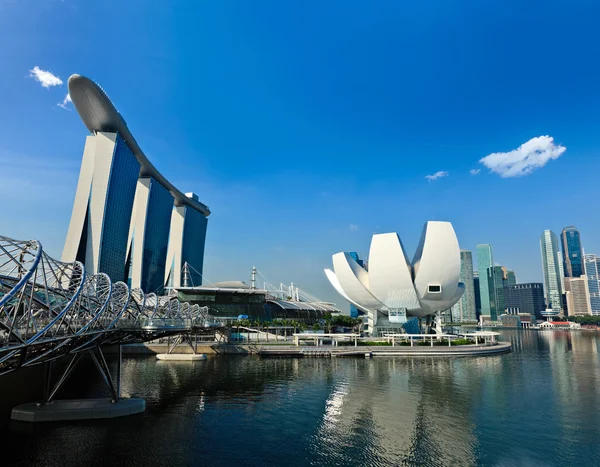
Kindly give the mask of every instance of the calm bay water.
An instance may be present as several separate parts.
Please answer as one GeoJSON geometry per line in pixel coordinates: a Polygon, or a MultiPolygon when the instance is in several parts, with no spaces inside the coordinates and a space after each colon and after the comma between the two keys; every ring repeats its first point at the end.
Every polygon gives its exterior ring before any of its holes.
{"type": "Polygon", "coordinates": [[[503,339],[513,342],[513,352],[501,356],[447,359],[422,358],[338,359],[265,359],[250,357],[217,357],[201,362],[158,362],[151,358],[125,358],[123,365],[123,395],[145,397],[148,411],[142,415],[105,421],[60,423],[33,426],[13,423],[0,430],[2,449],[1,465],[54,466],[208,466],[409,465],[442,466],[448,465],[527,466],[600,465],[600,334],[590,332],[502,331],[503,339]]]}

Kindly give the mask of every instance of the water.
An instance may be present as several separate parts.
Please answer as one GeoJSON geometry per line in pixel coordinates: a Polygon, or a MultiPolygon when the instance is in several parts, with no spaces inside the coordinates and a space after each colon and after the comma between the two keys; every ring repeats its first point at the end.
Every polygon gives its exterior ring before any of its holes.
{"type": "Polygon", "coordinates": [[[600,430],[600,334],[590,332],[502,331],[504,339],[513,342],[512,354],[478,358],[276,359],[245,357],[217,357],[201,362],[158,362],[151,358],[125,358],[123,368],[123,395],[145,397],[148,409],[144,415],[105,421],[31,425],[12,423],[0,433],[2,451],[0,465],[55,466],[250,466],[401,465],[444,466],[449,465],[530,466],[598,465],[600,430]]]}

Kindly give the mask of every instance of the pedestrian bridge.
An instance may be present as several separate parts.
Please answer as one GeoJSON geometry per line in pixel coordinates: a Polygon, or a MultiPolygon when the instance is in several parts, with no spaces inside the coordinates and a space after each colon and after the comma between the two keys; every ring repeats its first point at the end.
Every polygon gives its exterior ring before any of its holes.
{"type": "Polygon", "coordinates": [[[208,309],[180,301],[174,297],[158,296],[154,293],[145,294],[141,289],[131,289],[123,282],[114,282],[105,274],[87,275],[81,262],[66,263],[55,260],[45,253],[39,241],[20,241],[0,236],[0,375],[25,367],[51,361],[71,353],[74,359],[86,351],[99,351],[102,345],[150,341],[165,336],[197,332],[223,326],[208,314],[208,309]]]}

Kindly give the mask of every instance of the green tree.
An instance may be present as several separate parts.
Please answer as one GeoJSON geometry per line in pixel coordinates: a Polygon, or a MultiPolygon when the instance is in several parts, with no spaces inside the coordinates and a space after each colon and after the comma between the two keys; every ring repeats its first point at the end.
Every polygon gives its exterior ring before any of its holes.
{"type": "Polygon", "coordinates": [[[325,328],[329,334],[330,333],[331,333],[333,322],[332,316],[331,314],[327,314],[324,319],[325,323],[325,328]]]}

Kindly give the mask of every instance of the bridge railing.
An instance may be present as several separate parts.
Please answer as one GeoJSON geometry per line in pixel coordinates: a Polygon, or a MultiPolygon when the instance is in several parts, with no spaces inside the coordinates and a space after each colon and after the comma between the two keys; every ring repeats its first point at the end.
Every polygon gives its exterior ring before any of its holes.
{"type": "Polygon", "coordinates": [[[175,330],[179,330],[186,331],[192,329],[192,320],[188,318],[145,318],[140,320],[140,328],[145,331],[175,330]]]}

